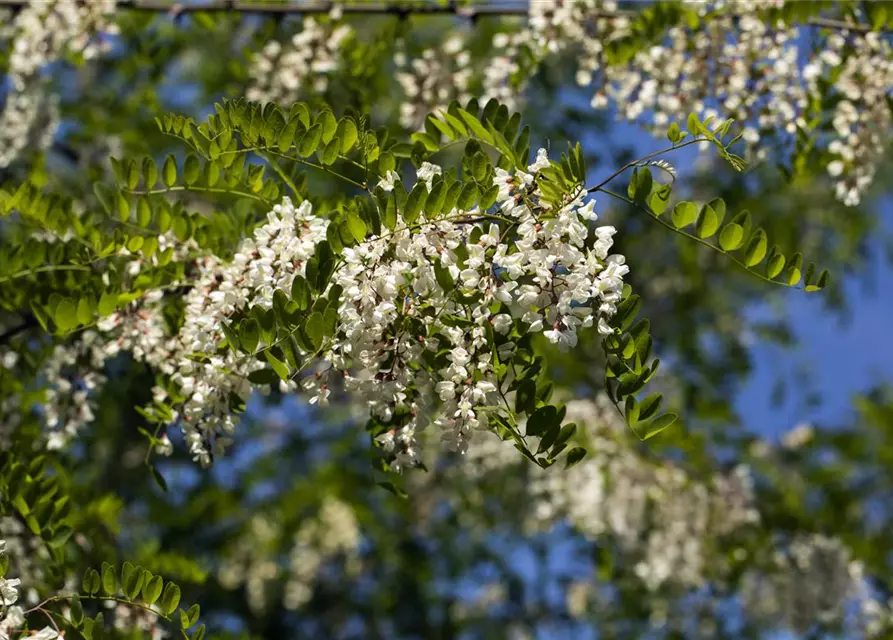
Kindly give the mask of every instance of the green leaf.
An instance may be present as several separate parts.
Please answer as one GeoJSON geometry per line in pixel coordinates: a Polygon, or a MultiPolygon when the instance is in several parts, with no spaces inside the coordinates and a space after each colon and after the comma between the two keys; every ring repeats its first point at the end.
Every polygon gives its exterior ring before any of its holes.
{"type": "Polygon", "coordinates": [[[440,261],[435,261],[434,266],[435,276],[438,283],[440,285],[444,292],[449,292],[453,289],[455,285],[448,269],[441,264],[440,261]]]}
{"type": "Polygon", "coordinates": [[[251,372],[248,376],[248,380],[252,383],[258,385],[271,385],[277,383],[280,379],[277,373],[271,369],[262,369],[251,372]]]}
{"type": "Polygon", "coordinates": [[[145,602],[150,605],[154,604],[161,595],[163,587],[163,580],[161,576],[155,576],[145,582],[142,589],[142,597],[145,602]]]}
{"type": "Polygon", "coordinates": [[[130,217],[130,200],[122,193],[118,193],[116,197],[116,204],[120,220],[124,222],[128,221],[130,217]]]}
{"type": "Polygon", "coordinates": [[[472,208],[478,198],[479,194],[477,187],[474,183],[469,182],[464,185],[461,191],[458,199],[456,203],[456,208],[467,211],[472,208]]]}
{"type": "Polygon", "coordinates": [[[90,323],[93,319],[94,315],[90,300],[87,298],[82,298],[78,301],[77,308],[77,322],[81,325],[90,323]]]}
{"type": "Polygon", "coordinates": [[[304,331],[313,349],[318,350],[322,343],[323,336],[325,335],[325,324],[323,316],[319,311],[315,311],[308,316],[304,326],[304,331]]]}
{"type": "Polygon", "coordinates": [[[178,607],[181,595],[181,591],[178,585],[170,582],[166,585],[161,598],[160,605],[163,612],[168,615],[172,614],[178,607]]]}
{"type": "Polygon", "coordinates": [[[166,158],[163,167],[163,178],[165,186],[168,188],[175,186],[177,178],[177,170],[176,161],[173,155],[169,154],[166,158]]]}
{"type": "Polygon", "coordinates": [[[246,318],[241,323],[239,327],[239,342],[246,353],[253,354],[257,348],[259,341],[259,330],[257,322],[254,318],[246,318]]]}
{"type": "Polygon", "coordinates": [[[827,286],[830,276],[828,270],[822,270],[814,284],[811,282],[811,278],[807,278],[807,283],[805,287],[805,291],[810,292],[821,290],[827,286]]]}
{"type": "Polygon", "coordinates": [[[181,626],[185,629],[190,627],[198,621],[200,614],[200,607],[198,604],[194,604],[185,613],[181,608],[180,612],[181,616],[181,623],[185,621],[185,623],[181,626]]]}
{"type": "Polygon", "coordinates": [[[534,411],[536,403],[536,382],[531,379],[527,379],[522,382],[517,390],[515,400],[515,411],[518,413],[526,413],[530,414],[534,411]]]}
{"type": "Polygon", "coordinates": [[[335,137],[341,140],[341,146],[340,150],[342,154],[348,153],[356,143],[358,139],[358,130],[356,125],[352,119],[345,117],[339,122],[335,137]]]}
{"type": "Polygon", "coordinates": [[[672,187],[669,183],[658,188],[651,196],[649,202],[649,206],[658,218],[667,208],[672,192],[672,187]]]}
{"type": "Polygon", "coordinates": [[[114,595],[117,591],[117,578],[115,568],[111,565],[104,563],[102,574],[102,587],[105,594],[110,595],[114,595]]]}
{"type": "Polygon", "coordinates": [[[122,587],[128,599],[135,600],[138,596],[143,585],[145,578],[143,570],[126,561],[122,567],[122,587]]]}
{"type": "Polygon", "coordinates": [[[67,543],[73,532],[71,528],[63,525],[55,530],[51,538],[48,542],[48,545],[52,548],[61,548],[67,543]]]}
{"type": "Polygon", "coordinates": [[[94,185],[94,193],[105,211],[109,214],[113,212],[114,203],[118,195],[116,190],[112,187],[106,184],[97,181],[94,185]]]}
{"type": "Polygon", "coordinates": [[[143,228],[147,228],[151,222],[152,216],[151,208],[146,198],[140,198],[137,202],[137,224],[143,228]]]}
{"type": "Polygon", "coordinates": [[[455,133],[448,124],[438,119],[430,114],[426,120],[435,129],[449,140],[452,141],[456,139],[456,135],[455,133]]]}
{"type": "Polygon", "coordinates": [[[713,236],[718,230],[722,222],[722,219],[711,204],[705,204],[702,208],[697,220],[696,227],[697,236],[703,239],[713,236]]]}
{"type": "Polygon", "coordinates": [[[53,318],[60,331],[64,332],[78,325],[77,312],[77,305],[71,298],[65,298],[58,304],[53,318]]]}
{"type": "Polygon", "coordinates": [[[745,253],[745,263],[747,267],[752,267],[761,262],[767,254],[768,242],[766,234],[763,229],[758,229],[748,243],[745,253]]]}
{"type": "Polygon", "coordinates": [[[157,182],[158,176],[157,167],[154,160],[150,157],[145,157],[142,162],[142,177],[145,189],[150,190],[154,188],[157,182]]]}
{"type": "Polygon", "coordinates": [[[264,353],[266,359],[280,379],[287,381],[290,376],[289,370],[286,364],[274,356],[268,348],[264,353]]]}
{"type": "Polygon", "coordinates": [[[558,413],[556,407],[549,405],[536,409],[529,417],[527,421],[526,431],[526,435],[531,436],[539,436],[546,432],[550,426],[559,422],[558,413]]]}
{"type": "Polygon", "coordinates": [[[568,469],[574,466],[578,463],[583,460],[587,453],[586,449],[579,447],[575,447],[569,451],[566,457],[565,465],[565,469],[568,469]]]}
{"type": "Polygon", "coordinates": [[[92,640],[104,640],[104,614],[100,611],[93,620],[92,633],[92,640]]]}
{"type": "Polygon", "coordinates": [[[302,311],[306,310],[310,307],[312,294],[311,289],[306,279],[300,275],[296,275],[292,283],[291,290],[291,296],[294,301],[298,305],[298,309],[302,311]]]}
{"type": "Polygon", "coordinates": [[[109,292],[104,292],[100,298],[97,309],[99,314],[104,317],[109,315],[115,311],[117,306],[118,298],[117,294],[109,292]]]}
{"type": "Polygon", "coordinates": [[[481,123],[479,119],[462,108],[458,109],[459,116],[468,126],[476,137],[488,143],[493,143],[493,138],[487,130],[481,123]]]}
{"type": "Polygon", "coordinates": [[[279,134],[276,144],[280,151],[287,152],[291,147],[295,139],[298,126],[300,126],[300,122],[298,118],[292,118],[286,125],[279,134]]]}
{"type": "Polygon", "coordinates": [[[152,475],[153,479],[158,486],[164,493],[168,492],[167,484],[164,478],[155,466],[150,466],[150,471],[152,475]]]}
{"type": "Polygon", "coordinates": [[[667,134],[667,137],[670,142],[675,145],[681,140],[681,134],[679,125],[675,122],[670,124],[667,134]]]}
{"type": "Polygon", "coordinates": [[[189,186],[195,185],[201,173],[201,166],[198,158],[194,154],[190,153],[186,157],[184,164],[183,175],[185,183],[189,186]]]}
{"type": "Polygon", "coordinates": [[[426,132],[416,132],[411,135],[413,142],[420,144],[424,147],[424,149],[432,153],[437,152],[440,148],[438,141],[434,136],[426,132]]]}
{"type": "Polygon", "coordinates": [[[672,220],[674,225],[678,230],[694,222],[697,217],[697,208],[694,203],[685,201],[687,202],[681,202],[676,205],[672,213],[672,220]]]}
{"type": "Polygon", "coordinates": [[[669,427],[677,420],[678,416],[673,413],[666,413],[656,418],[649,423],[641,439],[644,441],[649,439],[657,435],[669,427]]]}
{"type": "Polygon", "coordinates": [[[770,252],[770,256],[767,265],[766,270],[767,276],[771,279],[773,279],[781,273],[785,265],[786,261],[785,256],[780,253],[777,246],[774,246],[770,252]]]}
{"type": "Polygon", "coordinates": [[[323,149],[321,153],[318,152],[318,156],[322,164],[328,166],[333,164],[338,158],[341,144],[337,137],[330,140],[323,149]]]}
{"type": "Polygon", "coordinates": [[[639,415],[638,419],[641,421],[647,420],[656,414],[660,407],[661,406],[663,397],[660,393],[654,393],[647,396],[641,403],[639,409],[639,415]]]}
{"type": "Polygon", "coordinates": [[[461,120],[450,113],[446,111],[441,111],[440,114],[449,124],[450,126],[458,132],[460,136],[467,136],[467,130],[465,125],[461,120]]]}
{"type": "Polygon", "coordinates": [[[206,625],[202,623],[196,630],[191,637],[191,640],[203,640],[205,636],[206,632],[206,625]]]}
{"type": "Polygon", "coordinates": [[[626,397],[624,411],[627,423],[631,425],[638,421],[640,410],[638,402],[634,396],[631,395],[626,397]]]}
{"type": "Polygon", "coordinates": [[[646,202],[650,197],[653,184],[653,178],[649,169],[645,167],[640,167],[636,179],[635,197],[634,199],[639,202],[646,202]]]}
{"type": "Polygon", "coordinates": [[[732,251],[740,248],[744,237],[744,231],[740,224],[731,222],[725,226],[720,234],[719,241],[720,247],[725,251],[732,251]]]}
{"type": "Polygon", "coordinates": [[[321,125],[321,138],[324,144],[328,144],[334,137],[336,133],[338,125],[338,122],[332,112],[327,110],[322,110],[316,118],[316,122],[321,125]]]}
{"type": "Polygon", "coordinates": [[[91,568],[85,572],[82,582],[82,590],[89,595],[93,595],[99,591],[100,585],[100,579],[98,573],[95,569],[91,568]]]}
{"type": "Polygon", "coordinates": [[[390,171],[394,171],[396,168],[396,158],[391,152],[384,152],[379,157],[379,172],[383,177],[390,171]]]}
{"type": "Polygon", "coordinates": [[[70,612],[69,616],[75,627],[79,627],[83,621],[84,617],[84,612],[81,600],[78,594],[74,594],[71,599],[70,612]]]}
{"type": "Polygon", "coordinates": [[[311,156],[316,151],[322,137],[322,126],[319,124],[314,124],[304,135],[298,148],[299,155],[306,158],[311,156]]]}
{"type": "Polygon", "coordinates": [[[402,216],[405,222],[409,225],[414,224],[419,217],[428,195],[427,187],[423,182],[418,182],[410,193],[403,208],[402,216]]]}

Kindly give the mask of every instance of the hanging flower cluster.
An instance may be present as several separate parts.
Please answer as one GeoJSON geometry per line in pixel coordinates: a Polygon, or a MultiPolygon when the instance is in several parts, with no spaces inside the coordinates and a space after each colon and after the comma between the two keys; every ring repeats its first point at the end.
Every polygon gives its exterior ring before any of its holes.
{"type": "Polygon", "coordinates": [[[427,115],[446,108],[451,101],[456,100],[464,104],[472,97],[469,91],[473,70],[471,66],[471,56],[465,49],[465,38],[459,34],[454,34],[445,41],[439,49],[425,49],[419,57],[409,58],[401,49],[395,56],[395,63],[398,69],[396,77],[406,98],[400,103],[400,124],[408,129],[420,129],[427,115]]]}
{"type": "Polygon", "coordinates": [[[833,106],[833,135],[826,149],[836,157],[828,163],[828,174],[839,178],[835,195],[847,205],[856,205],[871,182],[890,136],[891,116],[887,101],[890,95],[893,52],[879,34],[845,30],[821,36],[821,46],[808,51],[800,26],[768,23],[764,10],[783,6],[783,0],[697,3],[698,24],[673,26],[659,43],[640,50],[626,63],[618,63],[606,57],[607,44],[629,35],[630,18],[617,12],[616,3],[593,0],[548,0],[532,4],[529,24],[519,32],[496,34],[493,48],[504,53],[483,71],[486,96],[506,101],[517,95],[545,57],[572,47],[581,52],[576,79],[581,86],[596,85],[592,106],[601,109],[614,105],[620,118],[652,125],[656,135],[664,135],[669,123],[693,112],[702,117],[731,117],[746,125],[742,135],[757,158],[765,158],[769,147],[755,147],[767,133],[782,131],[791,136],[815,128],[816,105],[828,100],[828,93],[843,98],[833,106]]]}
{"type": "Polygon", "coordinates": [[[834,135],[828,145],[828,152],[834,157],[827,165],[828,174],[839,181],[835,185],[836,197],[848,205],[858,205],[861,195],[874,180],[877,167],[888,147],[893,119],[889,102],[893,85],[893,51],[889,42],[877,33],[843,32],[830,34],[825,40],[825,48],[810,60],[804,69],[804,74],[812,86],[817,86],[820,80],[829,84],[835,101],[831,123],[834,135]]]}
{"type": "Polygon", "coordinates": [[[309,88],[318,93],[325,92],[328,86],[329,75],[339,67],[342,47],[353,37],[353,28],[344,24],[336,24],[341,17],[341,10],[336,5],[330,12],[327,20],[317,20],[312,17],[304,17],[301,28],[288,42],[270,41],[254,59],[249,73],[252,83],[247,92],[248,99],[263,102],[271,101],[287,106],[299,99],[303,90],[309,88]]]}
{"type": "Polygon", "coordinates": [[[0,45],[6,44],[10,52],[6,71],[11,87],[0,112],[0,168],[10,165],[24,148],[34,145],[44,149],[52,141],[58,122],[57,96],[50,92],[46,81],[39,76],[42,69],[70,53],[77,53],[84,59],[91,59],[106,51],[110,45],[106,35],[115,33],[117,29],[111,20],[115,7],[115,0],[98,0],[84,4],[73,0],[51,0],[29,3],[11,20],[0,20],[0,45]]]}
{"type": "Polygon", "coordinates": [[[884,630],[888,631],[893,620],[891,604],[880,600],[864,576],[862,563],[853,559],[851,551],[838,539],[816,534],[799,534],[788,542],[780,541],[766,564],[766,570],[753,569],[747,572],[743,579],[741,599],[748,615],[761,623],[783,626],[802,634],[810,631],[816,623],[840,622],[848,637],[879,637],[884,630]]]}
{"type": "MultiPolygon", "coordinates": [[[[317,370],[300,381],[313,402],[325,403],[332,387],[340,384],[363,400],[375,418],[389,422],[397,410],[408,409],[412,419],[378,438],[383,447],[395,456],[397,468],[415,465],[419,458],[414,433],[432,423],[441,428],[446,446],[464,453],[474,430],[488,427],[485,407],[494,406],[502,381],[496,372],[501,361],[511,360],[513,341],[504,338],[495,350],[492,335],[506,336],[515,328],[523,333],[541,333],[563,349],[575,346],[580,328],[596,327],[601,334],[613,333],[606,321],[615,313],[627,270],[623,256],[609,254],[615,228],[589,226],[597,217],[584,189],[568,194],[558,210],[544,201],[535,181],[536,173],[550,165],[543,149],[527,172],[496,170],[494,181],[498,188],[499,214],[460,209],[429,218],[422,212],[419,219],[343,250],[326,296],[336,287],[341,294],[334,338],[311,357],[317,370]],[[445,363],[424,367],[417,365],[445,350],[445,363]]],[[[180,419],[193,456],[205,466],[224,451],[235,424],[230,402],[234,394],[245,399],[253,387],[248,377],[265,366],[256,358],[217,349],[225,337],[223,324],[249,308],[271,309],[276,292],[292,292],[296,276],[306,277],[307,263],[327,233],[329,220],[314,215],[309,200],[296,207],[286,198],[239,248],[230,264],[210,256],[199,263],[200,276],[186,299],[185,321],[177,336],[149,359],[170,377],[186,400],[172,420],[180,419]]],[[[443,169],[425,162],[416,178],[428,188],[443,169]]],[[[400,179],[392,172],[382,180],[382,190],[392,190],[400,179]]],[[[297,388],[296,379],[279,383],[283,392],[297,388]]]]}

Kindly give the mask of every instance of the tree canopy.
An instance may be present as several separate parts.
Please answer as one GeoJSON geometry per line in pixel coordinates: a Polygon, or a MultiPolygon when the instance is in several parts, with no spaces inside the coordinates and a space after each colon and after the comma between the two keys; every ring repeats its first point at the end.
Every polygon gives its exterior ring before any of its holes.
{"type": "Polygon", "coordinates": [[[869,245],[879,236],[893,114],[893,15],[883,3],[751,1],[619,3],[599,0],[531,0],[527,2],[168,2],[160,0],[0,0],[0,461],[0,638],[404,638],[551,637],[762,638],[783,630],[801,637],[881,638],[893,632],[890,507],[893,395],[881,384],[857,400],[850,425],[796,425],[778,441],[753,428],[732,402],[752,368],[752,340],[791,344],[792,325],[778,307],[792,296],[821,296],[828,314],[857,313],[840,283],[863,269],[869,245]]]}

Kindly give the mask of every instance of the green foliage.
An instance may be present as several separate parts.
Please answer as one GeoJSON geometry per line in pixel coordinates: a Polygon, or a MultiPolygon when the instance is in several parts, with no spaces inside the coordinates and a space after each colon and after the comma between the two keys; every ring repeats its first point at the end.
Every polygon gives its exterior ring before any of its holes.
{"type": "Polygon", "coordinates": [[[198,622],[200,611],[199,605],[192,605],[186,610],[180,608],[178,616],[174,616],[180,602],[180,587],[172,582],[165,582],[163,578],[140,566],[125,561],[121,567],[119,583],[117,567],[103,562],[101,572],[91,568],[85,572],[80,593],[52,598],[53,602],[70,602],[71,613],[68,620],[72,628],[78,631],[88,640],[103,638],[107,631],[102,611],[93,618],[85,617],[84,604],[94,601],[111,601],[125,606],[148,611],[171,624],[171,628],[177,628],[182,638],[203,637],[205,632],[202,624],[191,637],[186,631],[198,622]],[[157,604],[155,611],[149,608],[157,604]]]}

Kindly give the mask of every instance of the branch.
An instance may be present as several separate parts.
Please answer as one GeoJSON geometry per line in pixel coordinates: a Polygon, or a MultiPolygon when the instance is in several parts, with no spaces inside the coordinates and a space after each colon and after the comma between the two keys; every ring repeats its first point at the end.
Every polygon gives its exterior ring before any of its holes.
{"type": "Polygon", "coordinates": [[[863,33],[868,33],[873,31],[871,25],[860,23],[853,23],[845,21],[819,17],[810,17],[807,23],[810,25],[823,27],[840,30],[845,30],[863,33]]]}
{"type": "MultiPolygon", "coordinates": [[[[127,9],[157,13],[165,13],[175,16],[186,13],[206,12],[211,13],[250,13],[280,16],[297,15],[326,14],[336,7],[336,3],[317,0],[278,3],[249,0],[196,0],[192,2],[178,2],[170,0],[115,0],[115,6],[119,9],[127,9]]],[[[529,12],[528,7],[521,4],[513,6],[498,4],[489,6],[484,4],[461,7],[452,2],[443,6],[408,6],[392,2],[372,2],[366,3],[355,2],[339,6],[343,15],[394,15],[403,18],[412,15],[444,15],[473,19],[488,16],[526,16],[529,12]]],[[[863,33],[874,31],[870,24],[850,22],[817,16],[806,20],[806,25],[863,33]]],[[[592,18],[631,18],[637,15],[638,11],[618,9],[614,11],[593,11],[592,18]]],[[[0,0],[0,8],[20,10],[28,6],[30,0],[0,0]]]]}

